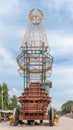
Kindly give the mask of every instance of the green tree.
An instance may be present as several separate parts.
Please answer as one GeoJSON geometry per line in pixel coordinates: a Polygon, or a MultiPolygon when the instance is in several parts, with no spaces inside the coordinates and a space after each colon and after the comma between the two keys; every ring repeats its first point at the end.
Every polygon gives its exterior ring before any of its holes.
{"type": "Polygon", "coordinates": [[[16,95],[12,95],[14,96],[11,98],[10,97],[9,109],[12,110],[15,108],[19,107],[19,105],[17,103],[17,99],[16,95]]]}
{"type": "Polygon", "coordinates": [[[16,107],[20,108],[20,104],[19,106],[17,102],[17,98],[14,94],[10,99],[8,92],[8,86],[5,82],[2,84],[0,84],[0,109],[7,110],[9,109],[12,110],[16,107]]]}
{"type": "Polygon", "coordinates": [[[2,88],[3,98],[3,110],[8,110],[8,104],[9,98],[8,91],[8,87],[6,83],[5,82],[2,84],[2,88]]]}
{"type": "Polygon", "coordinates": [[[0,84],[0,109],[7,110],[8,108],[8,97],[9,99],[8,91],[8,87],[6,83],[5,82],[2,84],[0,84]]]}
{"type": "Polygon", "coordinates": [[[62,114],[65,114],[71,112],[71,108],[73,105],[73,100],[70,100],[68,101],[62,105],[61,110],[62,108],[62,114]]]}

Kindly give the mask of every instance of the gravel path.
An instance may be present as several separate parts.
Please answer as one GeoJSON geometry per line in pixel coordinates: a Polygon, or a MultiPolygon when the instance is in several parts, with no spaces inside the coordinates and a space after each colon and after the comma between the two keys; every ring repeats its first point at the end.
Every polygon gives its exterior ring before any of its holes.
{"type": "Polygon", "coordinates": [[[11,126],[10,127],[9,122],[4,122],[0,123],[0,130],[30,130],[28,129],[33,130],[73,130],[73,119],[65,117],[61,117],[59,123],[60,124],[54,124],[56,125],[52,127],[50,126],[46,123],[45,122],[43,126],[40,125],[36,126],[29,126],[25,125],[21,126],[15,126],[17,127],[13,126],[11,126]]]}

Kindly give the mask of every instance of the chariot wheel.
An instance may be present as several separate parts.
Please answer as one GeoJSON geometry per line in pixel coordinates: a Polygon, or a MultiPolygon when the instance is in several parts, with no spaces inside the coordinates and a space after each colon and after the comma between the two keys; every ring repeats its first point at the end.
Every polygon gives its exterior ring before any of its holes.
{"type": "Polygon", "coordinates": [[[29,125],[33,125],[34,126],[35,125],[35,121],[33,120],[27,120],[27,124],[29,125]]]}
{"type": "Polygon", "coordinates": [[[49,115],[50,117],[49,121],[51,126],[55,125],[54,124],[54,110],[55,109],[51,108],[50,109],[49,115]]]}
{"type": "Polygon", "coordinates": [[[13,111],[13,125],[16,126],[19,124],[19,116],[20,112],[18,108],[15,108],[13,111]]]}
{"type": "Polygon", "coordinates": [[[40,120],[40,124],[43,124],[43,120],[40,120]]]}

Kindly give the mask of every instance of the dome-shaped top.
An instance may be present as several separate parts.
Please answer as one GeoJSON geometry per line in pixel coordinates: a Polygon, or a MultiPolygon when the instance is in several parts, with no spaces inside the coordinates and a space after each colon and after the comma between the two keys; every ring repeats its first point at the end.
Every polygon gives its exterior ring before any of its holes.
{"type": "Polygon", "coordinates": [[[40,50],[43,48],[46,52],[47,51],[48,53],[49,49],[49,48],[46,34],[42,24],[42,20],[44,16],[42,11],[38,9],[32,9],[29,14],[29,16],[30,22],[28,27],[25,33],[25,34],[21,47],[21,51],[24,51],[27,47],[29,51],[30,49],[33,50],[37,50],[35,49],[40,50]]]}

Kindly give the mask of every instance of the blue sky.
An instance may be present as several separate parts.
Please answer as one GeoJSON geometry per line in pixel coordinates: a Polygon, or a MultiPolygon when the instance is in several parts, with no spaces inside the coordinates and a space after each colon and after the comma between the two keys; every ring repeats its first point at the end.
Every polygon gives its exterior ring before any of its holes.
{"type": "Polygon", "coordinates": [[[23,89],[23,80],[18,73],[17,68],[18,70],[18,66],[16,62],[16,58],[20,53],[20,47],[22,43],[25,32],[29,23],[29,20],[28,15],[31,9],[34,8],[38,8],[43,11],[44,15],[44,19],[43,22],[45,30],[47,34],[48,40],[48,44],[50,47],[51,51],[51,55],[53,55],[54,59],[53,69],[51,78],[50,79],[52,82],[53,86],[51,90],[50,89],[50,93],[52,97],[52,105],[56,108],[60,109],[61,105],[68,100],[73,100],[73,0],[25,0],[0,0],[0,75],[1,73],[0,79],[0,83],[2,83],[5,81],[8,85],[10,90],[9,91],[10,95],[15,94],[19,96],[23,89]]]}

